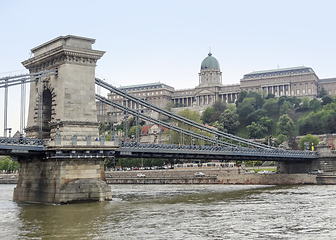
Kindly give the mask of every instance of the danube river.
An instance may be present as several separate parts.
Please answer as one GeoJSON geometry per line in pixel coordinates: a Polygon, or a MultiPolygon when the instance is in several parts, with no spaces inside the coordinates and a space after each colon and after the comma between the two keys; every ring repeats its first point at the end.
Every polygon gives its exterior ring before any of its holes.
{"type": "Polygon", "coordinates": [[[66,205],[28,204],[18,204],[12,201],[13,190],[15,185],[4,185],[0,186],[0,239],[168,239],[303,239],[336,239],[336,186],[289,186],[285,187],[240,185],[111,185],[114,197],[112,202],[96,203],[87,203],[66,205]]]}

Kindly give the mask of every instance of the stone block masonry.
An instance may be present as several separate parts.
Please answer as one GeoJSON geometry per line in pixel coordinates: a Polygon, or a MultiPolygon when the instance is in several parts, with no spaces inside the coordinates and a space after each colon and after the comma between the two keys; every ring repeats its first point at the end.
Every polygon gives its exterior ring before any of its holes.
{"type": "Polygon", "coordinates": [[[100,201],[108,201],[112,200],[112,195],[110,187],[105,183],[105,174],[103,160],[73,159],[59,159],[47,160],[35,157],[35,159],[20,161],[20,168],[17,186],[14,191],[14,201],[23,202],[61,203],[85,202],[100,201]]]}

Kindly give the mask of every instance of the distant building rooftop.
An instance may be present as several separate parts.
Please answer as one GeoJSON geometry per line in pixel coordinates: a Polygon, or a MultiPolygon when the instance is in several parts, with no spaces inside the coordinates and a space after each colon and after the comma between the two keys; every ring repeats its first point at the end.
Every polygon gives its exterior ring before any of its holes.
{"type": "Polygon", "coordinates": [[[319,83],[329,83],[336,82],[336,78],[327,78],[325,79],[321,79],[320,78],[319,83]]]}
{"type": "Polygon", "coordinates": [[[277,76],[282,75],[286,76],[287,75],[293,75],[298,74],[307,73],[311,72],[314,73],[313,69],[310,67],[301,66],[301,67],[284,68],[280,69],[276,69],[260,71],[255,71],[244,75],[243,79],[245,80],[253,78],[259,78],[277,76]]]}
{"type": "Polygon", "coordinates": [[[154,83],[151,83],[135,85],[123,86],[122,86],[117,89],[129,91],[133,91],[149,89],[167,88],[174,90],[174,88],[165,84],[158,82],[154,83]]]}

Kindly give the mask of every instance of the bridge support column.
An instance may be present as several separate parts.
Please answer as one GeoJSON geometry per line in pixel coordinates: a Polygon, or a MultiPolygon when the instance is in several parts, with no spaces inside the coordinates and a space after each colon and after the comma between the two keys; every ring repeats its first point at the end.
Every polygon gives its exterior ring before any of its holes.
{"type": "Polygon", "coordinates": [[[21,160],[20,163],[20,171],[17,186],[14,191],[14,201],[21,202],[29,202],[52,203],[60,204],[78,202],[107,201],[112,200],[112,195],[110,187],[105,183],[105,175],[103,159],[98,159],[94,160],[75,158],[77,159],[66,158],[52,159],[47,159],[39,157],[34,157],[36,158],[21,160]]]}

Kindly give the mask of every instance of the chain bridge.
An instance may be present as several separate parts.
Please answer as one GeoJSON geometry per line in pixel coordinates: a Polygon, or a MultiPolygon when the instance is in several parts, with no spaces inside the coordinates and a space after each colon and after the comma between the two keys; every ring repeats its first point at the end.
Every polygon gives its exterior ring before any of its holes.
{"type": "Polygon", "coordinates": [[[20,162],[20,171],[18,184],[14,192],[14,200],[26,202],[45,202],[62,203],[82,201],[99,201],[112,200],[111,189],[106,185],[103,162],[106,157],[114,157],[184,159],[221,160],[225,161],[236,160],[248,160],[277,161],[282,164],[281,170],[286,173],[297,172],[306,172],[313,167],[319,166],[320,152],[285,150],[279,149],[210,128],[158,107],[118,89],[105,81],[95,77],[95,68],[97,60],[103,56],[104,52],[92,49],[93,39],[69,35],[58,37],[31,50],[35,56],[21,63],[31,72],[29,74],[0,78],[0,87],[5,89],[4,137],[0,137],[0,155],[11,155],[20,162]],[[96,100],[121,110],[135,117],[138,123],[140,119],[150,122],[196,139],[200,139],[211,144],[213,146],[180,145],[168,144],[139,144],[139,131],[137,127],[136,142],[131,143],[123,142],[119,143],[117,136],[111,141],[105,141],[104,137],[99,137],[96,107],[96,100]],[[15,85],[21,85],[21,96],[20,129],[21,133],[25,130],[26,135],[18,138],[7,137],[7,116],[8,88],[15,85]],[[150,117],[138,110],[140,106],[156,112],[171,119],[208,133],[208,135],[203,135],[164,121],[150,117]],[[136,110],[127,107],[95,93],[95,86],[99,86],[124,98],[135,102],[137,106],[136,110]],[[26,83],[30,83],[29,108],[27,125],[24,127],[25,103],[25,87],[26,83]]]}

